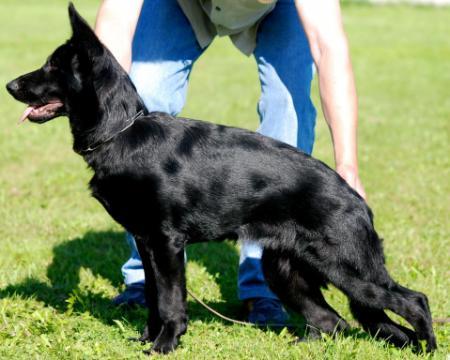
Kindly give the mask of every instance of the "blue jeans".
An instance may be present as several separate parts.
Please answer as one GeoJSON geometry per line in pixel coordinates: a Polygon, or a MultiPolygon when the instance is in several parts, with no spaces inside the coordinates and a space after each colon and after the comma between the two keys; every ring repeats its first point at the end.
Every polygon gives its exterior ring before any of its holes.
{"type": "MultiPolygon", "coordinates": [[[[297,147],[307,153],[312,153],[316,112],[310,97],[310,88],[313,75],[313,63],[308,43],[300,23],[293,1],[278,1],[275,9],[260,23],[254,57],[257,64],[261,86],[261,97],[258,104],[258,113],[260,117],[260,125],[258,132],[297,147]]],[[[144,3],[138,23],[133,44],[133,60],[130,75],[139,93],[150,111],[163,111],[173,115],[180,113],[185,103],[189,77],[193,65],[205,49],[200,48],[189,22],[175,0],[149,0],[144,3]]],[[[252,239],[242,239],[238,282],[239,296],[241,300],[258,297],[277,298],[267,286],[262,271],[261,262],[262,248],[252,239]]],[[[131,248],[131,257],[122,267],[126,285],[143,284],[145,279],[141,261],[133,238],[128,233],[127,238],[131,248]]]]}

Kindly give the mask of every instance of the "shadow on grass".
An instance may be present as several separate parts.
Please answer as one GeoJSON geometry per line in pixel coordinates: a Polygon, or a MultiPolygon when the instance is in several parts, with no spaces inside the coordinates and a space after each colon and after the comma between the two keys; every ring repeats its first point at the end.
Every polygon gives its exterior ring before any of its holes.
{"type": "MultiPolygon", "coordinates": [[[[122,288],[123,279],[120,269],[130,253],[122,232],[105,231],[107,232],[88,232],[82,237],[66,241],[54,247],[53,252],[53,260],[47,269],[47,276],[49,283],[31,277],[18,284],[10,285],[0,290],[0,298],[19,296],[23,298],[34,298],[54,308],[63,313],[82,313],[86,312],[107,324],[112,324],[119,319],[128,323],[137,330],[141,331],[144,326],[146,318],[146,310],[141,308],[118,307],[113,305],[110,298],[103,293],[80,287],[80,268],[89,269],[94,276],[99,276],[108,280],[115,288],[122,288]]],[[[188,259],[204,266],[208,272],[212,275],[219,286],[224,301],[218,302],[206,302],[216,310],[233,318],[242,319],[243,315],[243,308],[237,297],[238,254],[233,243],[224,242],[222,243],[206,243],[190,245],[187,250],[188,259]]],[[[194,320],[200,320],[205,323],[220,322],[227,326],[231,324],[213,315],[195,301],[189,301],[188,306],[189,319],[194,320]]],[[[304,322],[301,316],[293,315],[292,322],[297,326],[291,331],[301,338],[304,334],[304,322]]],[[[347,334],[352,337],[368,338],[367,334],[361,332],[356,329],[347,334]]]]}
{"type": "MultiPolygon", "coordinates": [[[[122,232],[106,231],[104,232],[88,232],[82,237],[66,241],[54,247],[53,252],[53,260],[47,269],[48,283],[32,277],[26,279],[20,283],[7,286],[0,290],[0,298],[19,296],[23,298],[34,298],[62,312],[88,312],[93,316],[108,324],[112,324],[115,319],[123,319],[138,328],[142,328],[146,318],[144,309],[136,309],[124,307],[117,307],[111,304],[111,299],[103,293],[94,292],[89,289],[80,289],[80,268],[89,269],[94,276],[99,276],[107,280],[116,288],[122,287],[123,279],[120,269],[130,253],[122,232]]],[[[234,317],[238,317],[241,307],[240,303],[237,299],[236,281],[237,277],[238,257],[236,250],[233,244],[226,242],[190,245],[187,251],[189,260],[204,266],[209,273],[213,275],[219,286],[222,296],[227,301],[209,304],[219,311],[234,317]]],[[[208,322],[221,320],[213,316],[197,303],[189,301],[189,319],[208,322]]]]}

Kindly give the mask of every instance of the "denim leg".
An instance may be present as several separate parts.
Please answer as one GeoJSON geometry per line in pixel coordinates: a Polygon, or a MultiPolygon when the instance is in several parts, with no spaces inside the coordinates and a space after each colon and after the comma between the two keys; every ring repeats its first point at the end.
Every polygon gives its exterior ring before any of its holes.
{"type": "MultiPolygon", "coordinates": [[[[313,63],[308,42],[298,17],[293,0],[279,0],[275,8],[261,23],[258,31],[257,46],[254,53],[258,68],[261,85],[261,97],[257,107],[261,122],[258,132],[297,147],[310,155],[313,147],[316,111],[310,98],[310,89],[313,76],[313,63]]],[[[263,276],[261,263],[262,249],[258,244],[249,239],[242,241],[238,285],[239,299],[245,299],[260,297],[275,297],[268,287],[263,276]]]]}
{"type": "MultiPolygon", "coordinates": [[[[190,24],[175,0],[146,0],[143,5],[133,41],[133,58],[130,76],[140,95],[149,111],[162,111],[176,116],[182,109],[185,102],[189,77],[193,64],[203,51],[198,44],[190,24]]],[[[131,250],[131,258],[122,266],[122,272],[127,286],[134,285],[143,285],[145,278],[142,263],[133,238],[131,234],[127,233],[127,240],[131,250]]]]}
{"type": "Polygon", "coordinates": [[[137,285],[143,285],[145,281],[145,278],[141,260],[136,246],[134,238],[131,234],[127,232],[126,235],[126,240],[131,250],[131,254],[129,259],[124,263],[121,269],[124,277],[124,282],[126,286],[137,285]]]}
{"type": "Polygon", "coordinates": [[[203,52],[196,39],[190,24],[178,4],[176,0],[146,0],[143,5],[133,41],[133,58],[130,76],[146,106],[151,111],[162,111],[176,116],[182,109],[185,102],[189,77],[193,64],[203,52]]]}

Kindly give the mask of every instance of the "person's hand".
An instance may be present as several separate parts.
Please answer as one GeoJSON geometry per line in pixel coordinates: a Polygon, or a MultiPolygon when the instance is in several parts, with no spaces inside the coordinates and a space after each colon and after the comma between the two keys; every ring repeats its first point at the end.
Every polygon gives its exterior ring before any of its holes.
{"type": "Polygon", "coordinates": [[[366,194],[363,186],[361,182],[359,177],[358,172],[355,168],[355,167],[347,165],[338,165],[336,168],[337,173],[361,196],[365,201],[366,199],[366,194]]]}

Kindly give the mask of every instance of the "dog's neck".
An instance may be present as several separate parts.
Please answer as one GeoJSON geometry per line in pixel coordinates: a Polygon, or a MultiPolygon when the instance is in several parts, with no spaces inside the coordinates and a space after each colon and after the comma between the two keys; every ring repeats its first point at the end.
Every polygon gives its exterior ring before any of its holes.
{"type": "Polygon", "coordinates": [[[148,111],[127,74],[118,63],[113,60],[107,61],[103,64],[98,78],[92,80],[79,95],[71,106],[69,118],[74,139],[73,148],[75,152],[82,154],[84,149],[88,148],[94,144],[102,143],[122,130],[132,118],[133,118],[139,113],[147,114],[148,111]]]}

